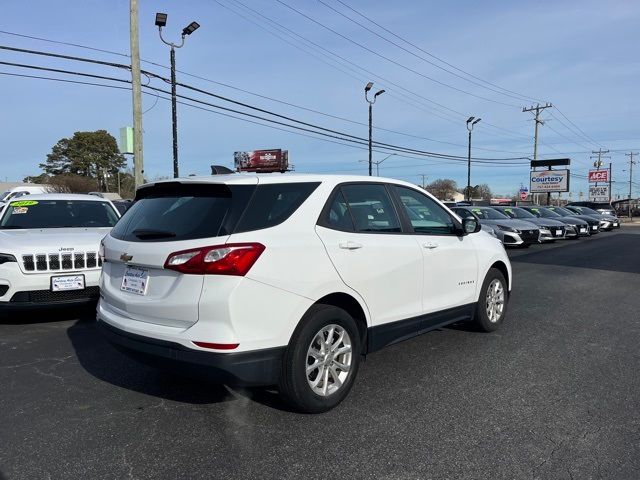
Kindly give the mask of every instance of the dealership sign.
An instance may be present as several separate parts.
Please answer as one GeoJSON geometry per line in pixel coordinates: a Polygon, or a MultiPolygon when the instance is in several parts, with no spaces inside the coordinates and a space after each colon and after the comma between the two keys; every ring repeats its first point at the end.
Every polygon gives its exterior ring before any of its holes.
{"type": "Polygon", "coordinates": [[[609,186],[605,185],[603,186],[589,186],[589,197],[590,201],[597,202],[608,202],[610,197],[609,186]]]}
{"type": "Polygon", "coordinates": [[[597,182],[601,182],[608,183],[609,181],[609,170],[589,170],[589,174],[588,179],[590,183],[597,182]]]}
{"type": "Polygon", "coordinates": [[[540,193],[561,192],[565,192],[569,191],[569,186],[570,170],[545,170],[543,171],[530,171],[530,193],[540,193]]]}

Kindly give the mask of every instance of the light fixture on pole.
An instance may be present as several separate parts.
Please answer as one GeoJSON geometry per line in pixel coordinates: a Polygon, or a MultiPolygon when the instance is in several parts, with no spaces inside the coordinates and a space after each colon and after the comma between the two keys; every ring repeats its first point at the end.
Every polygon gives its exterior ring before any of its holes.
{"type": "MultiPolygon", "coordinates": [[[[397,155],[396,153],[393,153],[389,155],[381,160],[377,161],[372,161],[372,163],[376,165],[376,176],[379,176],[379,165],[392,156],[397,155]]],[[[359,160],[359,162],[368,162],[368,160],[359,160]]]]}
{"type": "Polygon", "coordinates": [[[369,152],[368,169],[368,175],[372,177],[372,167],[373,163],[372,158],[372,108],[378,96],[384,93],[385,91],[384,89],[380,90],[374,94],[373,98],[369,100],[368,94],[373,86],[373,82],[368,82],[365,87],[365,98],[369,105],[369,137],[368,148],[369,152]]]}
{"type": "Polygon", "coordinates": [[[473,126],[481,121],[481,117],[476,119],[474,116],[470,116],[466,122],[466,126],[468,131],[468,162],[467,181],[466,194],[465,198],[468,202],[471,198],[471,185],[470,181],[471,175],[471,141],[473,126]]]}
{"type": "Polygon", "coordinates": [[[162,32],[162,28],[166,26],[167,22],[167,14],[163,13],[157,13],[155,19],[155,24],[159,29],[160,40],[170,47],[171,84],[172,116],[173,155],[173,168],[174,178],[179,177],[178,156],[177,127],[177,109],[176,86],[175,48],[180,48],[184,45],[186,36],[190,35],[201,26],[196,22],[192,22],[182,30],[181,38],[181,42],[178,44],[166,41],[163,37],[162,32]]]}

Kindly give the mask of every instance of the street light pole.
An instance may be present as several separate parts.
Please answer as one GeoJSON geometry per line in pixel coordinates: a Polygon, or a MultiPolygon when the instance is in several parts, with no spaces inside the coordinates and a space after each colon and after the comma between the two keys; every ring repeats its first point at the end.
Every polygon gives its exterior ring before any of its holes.
{"type": "Polygon", "coordinates": [[[372,108],[378,96],[384,93],[385,91],[384,89],[380,90],[374,94],[373,99],[368,99],[368,93],[371,89],[373,85],[373,82],[368,82],[364,89],[365,93],[365,99],[369,105],[368,110],[369,116],[369,120],[368,124],[369,128],[368,151],[369,151],[368,168],[368,175],[372,177],[372,167],[373,163],[372,156],[372,108]]]}
{"type": "Polygon", "coordinates": [[[472,131],[474,125],[481,121],[481,117],[476,119],[474,116],[470,116],[466,122],[466,126],[468,131],[468,162],[467,177],[466,200],[470,202],[471,196],[471,160],[471,149],[472,131]]]}
{"type": "Polygon", "coordinates": [[[191,22],[188,26],[183,29],[181,36],[181,42],[178,44],[164,40],[162,33],[162,28],[166,26],[167,14],[161,13],[156,14],[155,24],[159,29],[159,34],[161,41],[170,47],[171,94],[172,110],[172,127],[173,149],[173,169],[174,179],[179,177],[178,149],[177,126],[177,105],[176,82],[175,49],[180,48],[184,46],[186,36],[191,34],[201,26],[196,22],[191,22]]]}

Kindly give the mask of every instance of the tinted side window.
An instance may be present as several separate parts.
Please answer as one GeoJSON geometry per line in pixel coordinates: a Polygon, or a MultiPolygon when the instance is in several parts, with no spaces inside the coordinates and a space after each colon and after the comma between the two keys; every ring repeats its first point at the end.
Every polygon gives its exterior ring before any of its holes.
{"type": "Polygon", "coordinates": [[[352,232],[355,230],[352,218],[346,201],[342,193],[339,189],[332,201],[326,216],[325,226],[338,230],[352,232]]]}
{"type": "Polygon", "coordinates": [[[352,185],[345,185],[341,189],[349,208],[357,232],[401,232],[400,223],[390,198],[384,185],[380,184],[356,184],[352,185]]]}
{"type": "Polygon", "coordinates": [[[455,225],[453,219],[444,209],[428,196],[409,188],[395,186],[395,191],[399,197],[415,233],[432,234],[450,234],[455,233],[455,225]]]}
{"type": "Polygon", "coordinates": [[[283,222],[291,216],[318,186],[320,182],[286,183],[259,185],[237,226],[234,233],[258,230],[274,226],[283,222]]]}

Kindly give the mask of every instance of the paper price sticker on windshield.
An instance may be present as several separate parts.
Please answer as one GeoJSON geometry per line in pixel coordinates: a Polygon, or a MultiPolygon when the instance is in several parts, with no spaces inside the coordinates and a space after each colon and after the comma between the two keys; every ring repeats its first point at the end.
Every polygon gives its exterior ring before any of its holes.
{"type": "Polygon", "coordinates": [[[38,204],[38,201],[30,200],[25,200],[21,201],[16,201],[11,203],[10,206],[13,207],[26,207],[33,206],[38,204]]]}
{"type": "Polygon", "coordinates": [[[28,212],[28,207],[14,207],[12,214],[24,214],[28,212]]]}

